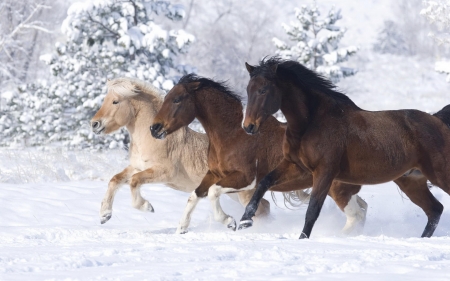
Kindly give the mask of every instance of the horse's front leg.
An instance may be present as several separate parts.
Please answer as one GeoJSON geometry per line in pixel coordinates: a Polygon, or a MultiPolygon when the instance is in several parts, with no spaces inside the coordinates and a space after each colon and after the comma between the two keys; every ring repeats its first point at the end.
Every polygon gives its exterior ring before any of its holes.
{"type": "Polygon", "coordinates": [[[317,169],[313,173],[313,186],[310,199],[305,218],[305,224],[302,232],[299,239],[309,238],[313,227],[319,215],[325,199],[330,189],[332,183],[336,174],[336,172],[331,169],[317,169]],[[321,171],[324,170],[324,172],[321,171]]]}
{"type": "Polygon", "coordinates": [[[145,212],[147,211],[154,212],[154,209],[150,202],[142,197],[140,190],[142,185],[147,183],[158,182],[165,182],[168,178],[168,173],[167,169],[160,167],[156,166],[151,168],[150,168],[132,175],[130,182],[131,197],[132,201],[132,206],[137,209],[145,212]]]}
{"type": "Polygon", "coordinates": [[[112,207],[115,195],[120,186],[124,184],[132,175],[135,170],[132,166],[128,166],[128,167],[124,169],[121,173],[115,175],[109,182],[107,191],[101,204],[100,214],[101,220],[101,224],[105,223],[111,218],[112,214],[112,207]]]}
{"type": "Polygon", "coordinates": [[[214,176],[209,169],[207,173],[200,184],[191,194],[189,198],[183,214],[178,227],[176,231],[177,234],[182,234],[187,233],[187,230],[190,223],[192,213],[194,210],[199,200],[200,199],[206,197],[208,193],[209,188],[218,181],[218,177],[214,176]]]}
{"type": "Polygon", "coordinates": [[[255,214],[260,203],[264,195],[269,188],[276,184],[277,185],[285,183],[290,181],[294,178],[298,178],[298,168],[292,163],[284,159],[277,167],[263,178],[258,185],[250,201],[246,207],[244,214],[240,222],[239,229],[244,229],[253,226],[253,221],[252,219],[255,214]]]}
{"type": "Polygon", "coordinates": [[[230,229],[234,231],[236,230],[236,223],[233,217],[230,216],[225,213],[222,208],[220,204],[220,195],[221,195],[223,191],[222,187],[221,187],[217,185],[214,185],[209,188],[208,193],[208,197],[210,200],[211,206],[212,208],[215,221],[217,221],[225,225],[230,229]]]}

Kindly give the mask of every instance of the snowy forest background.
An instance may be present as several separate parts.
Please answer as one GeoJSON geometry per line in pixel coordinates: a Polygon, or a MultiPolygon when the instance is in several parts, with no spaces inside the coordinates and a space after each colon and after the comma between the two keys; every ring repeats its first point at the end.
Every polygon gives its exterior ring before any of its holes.
{"type": "Polygon", "coordinates": [[[233,89],[244,97],[248,76],[243,63],[256,64],[263,56],[277,54],[285,58],[297,60],[330,78],[362,108],[373,110],[415,108],[430,112],[435,111],[449,103],[446,76],[437,72],[449,73],[450,69],[445,59],[450,57],[445,30],[448,24],[448,5],[446,1],[403,0],[337,1],[326,0],[305,2],[273,0],[268,1],[204,0],[163,1],[141,0],[120,1],[110,0],[94,1],[4,0],[0,5],[0,146],[13,147],[33,146],[42,147],[55,146],[96,149],[119,148],[126,139],[126,132],[122,131],[108,137],[95,135],[90,132],[88,122],[101,103],[107,79],[123,76],[138,77],[168,91],[182,74],[193,72],[219,80],[226,80],[233,89]],[[317,17],[319,21],[311,28],[306,21],[317,17]],[[314,2],[319,10],[313,9],[314,2]]]}
{"type": "MultiPolygon", "coordinates": [[[[185,73],[194,71],[200,75],[227,81],[230,87],[245,98],[248,74],[243,63],[257,64],[261,58],[277,54],[285,58],[295,59],[332,79],[357,105],[368,110],[412,108],[434,113],[450,102],[449,51],[450,1],[394,0],[317,0],[317,9],[313,8],[314,1],[262,0],[175,0],[169,1],[130,0],[0,0],[0,280],[209,280],[296,280],[300,278],[322,280],[447,280],[450,267],[450,196],[439,188],[431,187],[431,192],[445,207],[438,228],[431,239],[418,238],[427,220],[425,213],[408,199],[393,182],[363,187],[359,194],[368,204],[367,219],[361,235],[346,237],[340,233],[346,218],[333,200],[327,198],[310,240],[297,241],[305,218],[306,204],[294,209],[283,205],[283,194],[266,194],[271,214],[267,219],[256,219],[253,228],[234,232],[215,222],[209,200],[201,200],[192,216],[190,232],[183,235],[174,234],[189,195],[163,184],[145,184],[141,194],[155,207],[155,213],[137,211],[130,205],[131,193],[127,184],[117,191],[114,201],[114,215],[106,225],[99,222],[99,209],[110,179],[129,165],[125,129],[107,137],[92,134],[88,122],[102,102],[107,79],[122,76],[130,76],[145,80],[167,91],[185,73]]],[[[226,213],[238,220],[245,209],[229,196],[221,196],[221,205],[226,213]]]]}

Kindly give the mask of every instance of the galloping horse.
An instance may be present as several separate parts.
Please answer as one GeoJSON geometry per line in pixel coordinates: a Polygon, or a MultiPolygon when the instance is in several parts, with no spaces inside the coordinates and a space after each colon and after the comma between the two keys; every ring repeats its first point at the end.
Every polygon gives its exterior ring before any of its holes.
{"type": "MultiPolygon", "coordinates": [[[[158,141],[151,137],[148,128],[163,102],[163,92],[150,84],[136,79],[126,78],[119,78],[107,82],[108,92],[100,109],[91,120],[91,126],[93,131],[98,134],[102,133],[108,134],[125,126],[131,136],[130,153],[130,165],[110,180],[107,191],[101,205],[100,215],[102,224],[106,222],[111,218],[113,200],[118,188],[126,182],[130,184],[132,199],[132,206],[142,211],[154,211],[152,205],[141,196],[140,189],[141,185],[147,183],[163,183],[177,190],[191,192],[197,187],[208,170],[207,161],[208,139],[205,134],[198,133],[186,127],[172,135],[164,141],[158,141]]],[[[246,206],[254,191],[253,190],[238,194],[241,205],[246,206]]],[[[269,213],[270,203],[264,199],[261,210],[262,213],[269,213]]]]}
{"type": "MultiPolygon", "coordinates": [[[[281,144],[283,140],[285,129],[273,116],[268,116],[267,120],[261,128],[261,134],[254,136],[247,135],[241,126],[243,117],[241,100],[223,84],[190,74],[181,78],[178,84],[173,87],[167,95],[160,110],[154,119],[154,123],[151,127],[152,134],[155,138],[162,139],[189,124],[196,118],[201,122],[209,138],[208,163],[209,169],[201,183],[190,196],[179,226],[177,232],[182,233],[187,231],[191,215],[200,198],[209,197],[212,205],[216,220],[235,230],[236,222],[232,217],[224,213],[220,207],[219,198],[220,194],[254,190],[255,186],[267,173],[274,169],[283,158],[281,144]]],[[[359,223],[364,221],[367,208],[367,204],[355,194],[360,190],[361,186],[335,182],[329,194],[348,217],[343,232],[349,232],[359,223]]],[[[284,192],[309,188],[312,184],[312,177],[310,172],[297,173],[291,181],[273,187],[271,191],[280,191],[284,192]]]]}
{"type": "Polygon", "coordinates": [[[276,57],[261,61],[259,66],[246,65],[251,77],[247,88],[248,104],[243,127],[250,134],[256,134],[273,113],[280,109],[287,119],[287,129],[283,146],[284,160],[261,181],[241,220],[241,228],[250,226],[255,206],[264,193],[273,185],[288,181],[295,176],[293,166],[312,172],[313,186],[301,238],[309,238],[314,224],[320,213],[324,200],[333,180],[356,184],[377,184],[397,179],[396,182],[411,201],[423,209],[429,219],[421,237],[431,237],[438,224],[443,208],[442,204],[432,195],[426,183],[427,179],[433,184],[450,194],[450,132],[449,128],[450,110],[448,106],[433,116],[417,110],[403,110],[371,112],[360,109],[345,95],[337,91],[332,83],[295,61],[283,61],[276,57]],[[420,170],[423,174],[418,172],[410,173],[414,169],[420,170]]]}

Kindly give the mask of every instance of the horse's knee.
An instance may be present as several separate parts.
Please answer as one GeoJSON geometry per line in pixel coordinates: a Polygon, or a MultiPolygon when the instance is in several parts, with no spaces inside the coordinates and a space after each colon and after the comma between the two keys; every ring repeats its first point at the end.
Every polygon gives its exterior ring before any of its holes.
{"type": "Polygon", "coordinates": [[[113,176],[109,182],[108,186],[111,187],[117,186],[117,185],[121,183],[122,179],[119,175],[114,175],[116,176],[113,176]]]}
{"type": "MultiPolygon", "coordinates": [[[[219,188],[215,187],[216,186],[212,186],[208,189],[206,197],[207,196],[210,200],[217,200],[217,199],[220,195],[220,193],[219,188]]],[[[197,196],[200,197],[202,196],[198,196],[198,194],[197,193],[197,196]]]]}
{"type": "Polygon", "coordinates": [[[130,188],[133,189],[134,189],[140,186],[140,179],[138,177],[134,176],[133,176],[130,181],[130,188]]]}

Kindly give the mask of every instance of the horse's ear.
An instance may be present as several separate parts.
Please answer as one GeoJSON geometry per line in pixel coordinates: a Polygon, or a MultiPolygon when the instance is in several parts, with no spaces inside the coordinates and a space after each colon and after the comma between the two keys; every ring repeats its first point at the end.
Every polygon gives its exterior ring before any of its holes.
{"type": "Polygon", "coordinates": [[[255,67],[250,65],[246,62],[245,63],[246,68],[250,75],[253,71],[254,71],[255,67]]]}
{"type": "Polygon", "coordinates": [[[188,92],[196,91],[199,87],[200,86],[200,82],[196,81],[197,82],[192,82],[187,85],[188,92]]]}
{"type": "Polygon", "coordinates": [[[278,66],[278,64],[273,64],[275,65],[270,66],[271,72],[274,74],[276,74],[278,66]]]}

